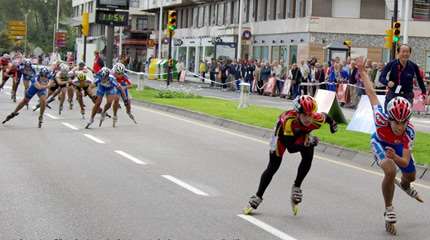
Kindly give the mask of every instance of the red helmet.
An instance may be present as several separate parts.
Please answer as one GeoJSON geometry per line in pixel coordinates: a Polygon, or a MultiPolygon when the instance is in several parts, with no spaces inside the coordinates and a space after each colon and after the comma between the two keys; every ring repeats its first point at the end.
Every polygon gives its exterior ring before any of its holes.
{"type": "Polygon", "coordinates": [[[390,119],[394,120],[398,122],[403,122],[409,120],[412,114],[412,106],[410,102],[406,99],[402,97],[394,97],[387,105],[387,112],[390,118],[390,119]]]}
{"type": "Polygon", "coordinates": [[[293,102],[295,110],[300,113],[313,113],[317,111],[317,103],[315,99],[311,96],[307,95],[297,97],[293,102]]]}

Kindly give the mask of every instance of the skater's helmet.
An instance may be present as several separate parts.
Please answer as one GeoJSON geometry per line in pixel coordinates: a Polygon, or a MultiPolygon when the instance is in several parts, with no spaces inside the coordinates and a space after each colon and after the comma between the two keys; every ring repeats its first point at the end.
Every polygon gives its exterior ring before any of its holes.
{"type": "Polygon", "coordinates": [[[23,62],[24,67],[31,67],[32,65],[32,64],[31,60],[27,59],[24,59],[23,62]]]}
{"type": "Polygon", "coordinates": [[[307,114],[316,112],[317,110],[317,103],[315,99],[311,96],[307,95],[301,95],[303,96],[299,96],[293,101],[294,109],[299,113],[307,113],[307,114]]]}
{"type": "Polygon", "coordinates": [[[50,70],[46,67],[44,66],[40,68],[39,75],[40,77],[44,77],[48,78],[50,74],[50,70]]]}
{"type": "Polygon", "coordinates": [[[114,73],[121,75],[123,75],[125,72],[125,67],[122,63],[118,63],[114,65],[112,71],[113,69],[114,73]]]}
{"type": "Polygon", "coordinates": [[[66,64],[62,63],[60,66],[60,72],[63,74],[68,74],[69,70],[69,66],[66,64]]]}
{"type": "Polygon", "coordinates": [[[389,101],[387,105],[387,113],[390,119],[399,122],[404,122],[409,120],[412,114],[412,106],[410,102],[406,99],[398,96],[389,101]]]}
{"type": "Polygon", "coordinates": [[[86,74],[82,71],[78,71],[76,75],[77,75],[77,79],[80,81],[85,81],[86,79],[86,74]]]}
{"type": "Polygon", "coordinates": [[[103,67],[99,72],[100,76],[103,78],[107,77],[108,75],[109,77],[110,72],[109,68],[105,67],[103,67]]]}

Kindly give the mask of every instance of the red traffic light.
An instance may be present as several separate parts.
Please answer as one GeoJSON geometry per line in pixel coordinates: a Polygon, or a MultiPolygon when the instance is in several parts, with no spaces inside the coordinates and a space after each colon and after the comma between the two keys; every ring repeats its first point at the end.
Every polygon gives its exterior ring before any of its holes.
{"type": "Polygon", "coordinates": [[[396,22],[394,25],[394,28],[400,28],[401,26],[400,22],[396,22]]]}

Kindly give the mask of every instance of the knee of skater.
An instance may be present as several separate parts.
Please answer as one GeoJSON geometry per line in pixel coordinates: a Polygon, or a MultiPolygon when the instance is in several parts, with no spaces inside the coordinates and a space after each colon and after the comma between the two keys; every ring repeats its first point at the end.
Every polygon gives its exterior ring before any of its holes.
{"type": "Polygon", "coordinates": [[[385,177],[387,178],[394,179],[396,176],[396,170],[394,169],[384,169],[385,177]]]}

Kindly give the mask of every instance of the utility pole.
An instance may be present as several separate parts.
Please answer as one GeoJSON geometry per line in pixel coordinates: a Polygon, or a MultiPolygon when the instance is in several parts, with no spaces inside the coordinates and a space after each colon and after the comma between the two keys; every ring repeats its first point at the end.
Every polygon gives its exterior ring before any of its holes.
{"type": "Polygon", "coordinates": [[[409,17],[409,10],[410,0],[406,0],[404,3],[404,21],[403,38],[403,43],[406,44],[408,43],[408,33],[409,17]]]}
{"type": "Polygon", "coordinates": [[[237,54],[237,60],[241,59],[242,36],[242,24],[243,4],[243,0],[239,0],[239,15],[238,32],[238,37],[237,54]]]}
{"type": "Polygon", "coordinates": [[[54,33],[58,32],[59,28],[59,24],[60,8],[60,0],[57,0],[57,15],[56,24],[54,28],[53,39],[53,50],[52,50],[54,54],[56,52],[55,39],[56,34],[54,33]]]}
{"type": "Polygon", "coordinates": [[[159,28],[158,45],[158,53],[157,58],[160,59],[161,59],[161,55],[162,41],[162,31],[163,15],[163,0],[160,0],[160,5],[159,22],[159,28]]]}
{"type": "MultiPolygon", "coordinates": [[[[395,28],[394,27],[394,23],[398,21],[398,0],[394,0],[394,10],[391,25],[391,29],[395,28]]],[[[397,42],[393,42],[393,43],[391,51],[390,58],[391,60],[395,59],[396,55],[397,42]]]]}

